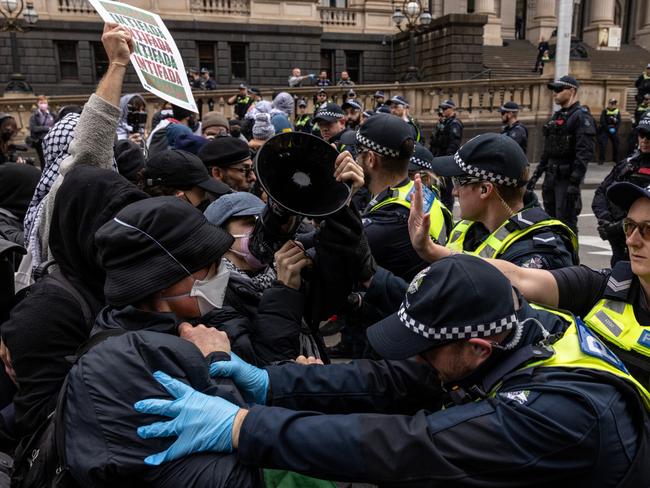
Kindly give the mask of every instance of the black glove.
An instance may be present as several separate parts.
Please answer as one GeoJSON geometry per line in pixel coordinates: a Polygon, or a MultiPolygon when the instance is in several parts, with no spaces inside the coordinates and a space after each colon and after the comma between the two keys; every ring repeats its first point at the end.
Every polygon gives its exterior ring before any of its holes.
{"type": "Polygon", "coordinates": [[[607,230],[611,222],[606,220],[599,220],[598,223],[597,230],[601,239],[607,241],[608,239],[608,234],[607,230]]]}
{"type": "Polygon", "coordinates": [[[527,184],[527,190],[534,191],[535,187],[539,177],[534,175],[529,179],[529,180],[527,184]]]}

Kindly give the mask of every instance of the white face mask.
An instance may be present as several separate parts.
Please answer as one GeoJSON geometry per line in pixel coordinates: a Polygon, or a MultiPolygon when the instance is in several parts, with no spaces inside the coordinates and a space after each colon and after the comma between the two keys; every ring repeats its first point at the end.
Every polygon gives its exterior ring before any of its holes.
{"type": "Polygon", "coordinates": [[[182,298],[188,296],[197,298],[199,311],[202,316],[214,309],[222,307],[230,275],[229,270],[221,263],[215,273],[209,272],[207,276],[202,280],[195,280],[191,290],[187,293],[168,297],[160,297],[165,300],[182,298]]]}

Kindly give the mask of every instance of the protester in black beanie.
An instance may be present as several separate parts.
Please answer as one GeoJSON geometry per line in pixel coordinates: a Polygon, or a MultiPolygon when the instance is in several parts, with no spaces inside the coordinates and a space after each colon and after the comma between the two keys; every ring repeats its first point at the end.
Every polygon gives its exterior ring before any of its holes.
{"type": "Polygon", "coordinates": [[[114,155],[119,173],[128,180],[136,184],[138,172],[144,168],[145,164],[145,158],[141,147],[128,139],[116,141],[114,148],[114,155]]]}

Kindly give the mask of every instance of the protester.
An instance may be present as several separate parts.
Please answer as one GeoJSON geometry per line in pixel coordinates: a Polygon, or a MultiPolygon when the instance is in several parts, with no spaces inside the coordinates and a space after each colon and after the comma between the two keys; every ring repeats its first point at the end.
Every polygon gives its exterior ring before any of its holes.
{"type": "Polygon", "coordinates": [[[316,85],[320,87],[324,87],[331,86],[332,84],[331,80],[327,77],[327,71],[321,71],[318,78],[316,82],[316,85]]]}
{"type": "Polygon", "coordinates": [[[32,166],[14,163],[0,164],[0,238],[8,240],[20,245],[24,246],[23,221],[37,184],[40,178],[40,171],[32,166]]]}
{"type": "Polygon", "coordinates": [[[189,203],[203,212],[214,199],[230,192],[230,188],[221,182],[211,178],[201,160],[198,156],[182,150],[168,150],[156,154],[148,160],[145,167],[138,176],[138,186],[152,196],[174,196],[189,203]]]}
{"type": "Polygon", "coordinates": [[[300,69],[296,67],[292,69],[291,75],[288,80],[288,87],[298,87],[302,86],[302,83],[306,81],[312,81],[316,78],[314,74],[305,75],[303,76],[300,69]]]}
{"type": "Polygon", "coordinates": [[[37,100],[37,108],[33,111],[29,121],[30,137],[31,144],[38,154],[40,164],[42,167],[44,163],[42,141],[54,124],[55,120],[54,114],[49,109],[47,97],[40,95],[37,100]]]}
{"type": "Polygon", "coordinates": [[[118,140],[114,146],[114,154],[119,174],[132,183],[137,183],[137,175],[145,166],[145,160],[144,155],[140,146],[129,140],[118,140]]]}
{"type": "Polygon", "coordinates": [[[173,125],[179,125],[183,127],[177,128],[180,133],[188,133],[184,128],[189,128],[189,132],[199,135],[201,132],[201,124],[197,121],[194,113],[179,106],[173,105],[172,108],[173,112],[173,116],[162,120],[152,131],[147,139],[146,145],[148,157],[152,157],[159,152],[171,149],[170,144],[170,140],[167,134],[167,128],[173,125]]]}
{"type": "Polygon", "coordinates": [[[636,482],[650,478],[642,446],[647,440],[650,393],[629,374],[596,349],[580,346],[585,340],[598,341],[570,314],[532,307],[495,268],[473,256],[451,256],[423,271],[411,283],[399,311],[368,329],[368,339],[382,357],[395,360],[417,358],[421,365],[411,361],[367,361],[325,366],[285,365],[259,369],[237,360],[215,362],[210,369],[214,376],[232,379],[255,403],[245,409],[224,399],[201,393],[161,371],[154,376],[166,391],[162,400],[143,392],[134,408],[143,414],[142,423],[155,419],[157,424],[140,426],[138,433],[142,439],[153,439],[146,464],[158,465],[197,451],[230,452],[236,449],[241,462],[251,466],[291,469],[322,478],[400,486],[417,484],[479,486],[516,486],[586,485],[615,486],[630,475],[636,482]],[[441,383],[451,396],[446,409],[437,411],[431,408],[441,383]],[[160,452],[160,436],[177,435],[172,445],[160,452]],[[607,466],[596,461],[606,454],[607,466]],[[318,431],[318,441],[306,442],[318,431]]]}
{"type": "Polygon", "coordinates": [[[264,143],[275,135],[275,130],[272,124],[271,125],[270,115],[265,113],[258,113],[255,117],[255,122],[252,129],[253,138],[248,143],[250,150],[254,152],[258,151],[264,143]]]}
{"type": "Polygon", "coordinates": [[[190,86],[192,90],[205,90],[205,83],[200,74],[198,68],[191,68],[188,70],[189,76],[189,80],[190,86]]]}
{"type": "Polygon", "coordinates": [[[337,84],[339,86],[351,86],[355,85],[354,81],[351,80],[348,71],[342,71],[341,74],[340,78],[337,84]]]}
{"type": "Polygon", "coordinates": [[[292,132],[293,127],[290,121],[290,117],[294,109],[294,99],[289,93],[281,92],[273,98],[271,114],[271,121],[275,129],[276,134],[284,132],[292,132]]]}
{"type": "Polygon", "coordinates": [[[252,129],[256,119],[256,116],[260,113],[264,113],[269,115],[269,121],[270,119],[270,114],[273,108],[271,102],[265,101],[263,100],[258,102],[251,106],[246,115],[242,124],[242,133],[249,141],[253,138],[252,129]]]}
{"type": "Polygon", "coordinates": [[[230,137],[221,137],[211,141],[203,147],[199,153],[200,158],[214,180],[226,185],[235,191],[250,191],[257,179],[254,170],[249,145],[240,140],[230,137]]]}
{"type": "Polygon", "coordinates": [[[227,118],[222,114],[218,112],[208,112],[202,117],[201,124],[202,135],[207,139],[211,140],[217,137],[225,136],[229,135],[229,128],[230,126],[227,118]]]}
{"type": "Polygon", "coordinates": [[[168,118],[173,117],[172,103],[163,100],[160,104],[160,110],[154,113],[152,117],[151,126],[152,128],[156,128],[162,120],[168,118]]]}
{"type": "Polygon", "coordinates": [[[146,124],[146,103],[143,97],[138,94],[128,94],[121,97],[120,102],[121,117],[118,123],[117,132],[118,139],[128,139],[137,144],[144,144],[144,132],[146,124]]]}
{"type": "Polygon", "coordinates": [[[4,113],[0,113],[0,164],[8,162],[23,162],[22,158],[16,157],[15,150],[11,143],[12,139],[18,134],[18,127],[16,121],[13,116],[4,113]]]}
{"type": "Polygon", "coordinates": [[[203,67],[200,72],[201,74],[202,81],[205,88],[203,89],[208,90],[215,90],[217,89],[217,85],[216,80],[212,77],[210,76],[210,72],[207,68],[203,67]]]}

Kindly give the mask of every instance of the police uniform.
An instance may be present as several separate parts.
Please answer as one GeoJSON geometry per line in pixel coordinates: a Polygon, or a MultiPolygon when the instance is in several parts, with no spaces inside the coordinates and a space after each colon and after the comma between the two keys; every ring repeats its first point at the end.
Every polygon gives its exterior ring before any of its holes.
{"type": "MultiPolygon", "coordinates": [[[[646,72],[643,72],[637,79],[635,83],[637,90],[637,102],[640,104],[642,101],[645,94],[650,94],[650,73],[649,75],[646,69],[646,72]]],[[[650,64],[648,64],[647,68],[650,68],[650,64]]]]}
{"type": "MultiPolygon", "coordinates": [[[[533,201],[524,203],[525,207],[507,219],[491,232],[480,222],[462,220],[457,223],[450,234],[447,245],[451,250],[475,255],[486,258],[497,258],[509,261],[523,267],[551,269],[578,264],[578,244],[576,236],[564,223],[552,218],[533,201]]],[[[453,156],[434,158],[432,167],[436,174],[448,177],[469,178],[475,183],[486,181],[506,187],[521,188],[526,182],[520,179],[528,163],[527,158],[517,143],[509,136],[487,133],[471,139],[453,156]]]]}
{"type": "MultiPolygon", "coordinates": [[[[627,488],[650,485],[648,408],[650,393],[627,372],[623,364],[582,322],[571,315],[531,306],[520,296],[516,307],[510,282],[486,262],[460,254],[434,264],[413,279],[398,311],[367,330],[369,342],[386,361],[361,361],[317,367],[290,364],[268,367],[257,375],[265,378],[265,400],[249,409],[238,436],[238,458],[244,465],[296,470],[317,478],[364,482],[393,487],[567,487],[613,486],[627,488]],[[439,380],[430,366],[406,359],[438,346],[475,337],[490,339],[505,331],[511,331],[499,344],[494,344],[490,357],[477,369],[461,379],[444,384],[446,409],[440,410],[439,380]]],[[[226,450],[217,434],[228,429],[236,406],[225,411],[224,400],[206,396],[197,398],[204,406],[200,411],[178,416],[173,427],[178,435],[176,451],[193,452],[199,449],[226,450]]],[[[163,415],[170,401],[151,400],[138,410],[163,415]]],[[[177,411],[193,401],[191,397],[175,395],[177,411]]]]}
{"type": "Polygon", "coordinates": [[[249,108],[253,103],[253,99],[248,95],[237,94],[234,105],[234,111],[237,118],[243,120],[249,108]]]}
{"type": "MultiPolygon", "coordinates": [[[[342,108],[337,104],[329,102],[319,108],[316,112],[313,119],[314,124],[318,124],[319,121],[324,121],[328,123],[335,122],[345,118],[345,114],[342,108]]],[[[345,128],[340,132],[331,137],[327,142],[334,144],[339,152],[347,150],[353,152],[353,148],[348,147],[346,143],[341,142],[341,138],[346,134],[350,132],[354,133],[351,129],[345,128]]],[[[351,153],[354,157],[354,152],[351,153]]]]}
{"type": "Polygon", "coordinates": [[[612,109],[606,107],[602,112],[600,117],[599,138],[598,136],[599,148],[599,163],[602,164],[605,160],[607,145],[608,141],[611,140],[613,148],[613,161],[617,162],[619,161],[618,156],[620,141],[619,142],[618,131],[621,121],[620,111],[617,107],[612,109]]]}
{"type": "MultiPolygon", "coordinates": [[[[518,120],[511,125],[507,125],[503,126],[501,133],[507,135],[517,142],[525,153],[527,152],[528,129],[518,120]]],[[[518,113],[520,107],[515,102],[509,101],[499,108],[501,114],[508,112],[518,113]]]]}
{"type": "MultiPolygon", "coordinates": [[[[431,146],[431,151],[435,157],[452,155],[456,153],[460,147],[464,128],[462,123],[455,114],[450,117],[444,119],[442,126],[437,133],[435,139],[432,137],[431,146]]],[[[442,200],[449,210],[453,210],[454,198],[452,193],[453,187],[450,180],[447,179],[442,194],[442,200]]],[[[453,100],[446,100],[440,105],[439,109],[443,110],[447,108],[455,108],[456,106],[453,100]]]]}
{"type": "MultiPolygon", "coordinates": [[[[641,153],[637,150],[634,154],[617,164],[596,189],[592,203],[592,208],[599,224],[598,230],[601,238],[610,242],[612,249],[611,265],[614,266],[617,262],[628,259],[628,253],[621,222],[626,215],[626,211],[617,206],[606,197],[607,190],[614,184],[618,182],[630,181],[644,187],[650,184],[650,153],[641,153]]],[[[650,118],[644,120],[644,124],[650,133],[650,118]]]]}
{"type": "Polygon", "coordinates": [[[312,121],[312,117],[308,114],[304,114],[302,115],[296,115],[294,126],[297,132],[303,132],[311,134],[313,130],[314,125],[312,121]]]}
{"type": "MultiPolygon", "coordinates": [[[[577,233],[577,218],[582,208],[580,190],[587,168],[587,164],[594,159],[596,130],[593,118],[589,112],[581,106],[578,101],[569,107],[558,110],[543,128],[545,140],[542,157],[533,177],[534,181],[544,172],[546,173],[542,189],[542,195],[545,209],[548,214],[562,221],[577,233]]],[[[549,87],[562,86],[578,87],[578,83],[572,77],[563,77],[558,82],[549,84],[549,87]]]]}

